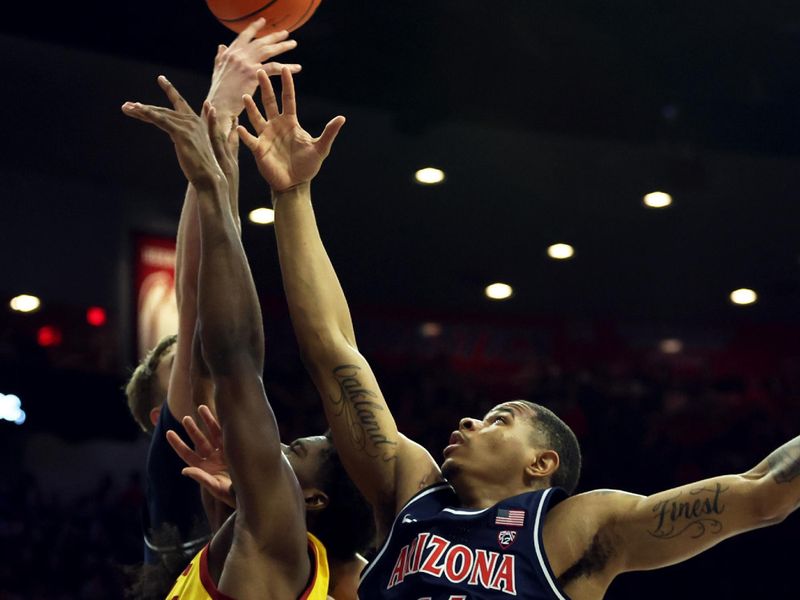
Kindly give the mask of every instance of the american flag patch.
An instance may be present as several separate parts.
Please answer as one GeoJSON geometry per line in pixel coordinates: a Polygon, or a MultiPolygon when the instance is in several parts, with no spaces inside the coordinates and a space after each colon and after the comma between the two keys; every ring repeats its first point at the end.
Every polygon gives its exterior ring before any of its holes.
{"type": "Polygon", "coordinates": [[[518,527],[524,527],[525,516],[526,512],[523,510],[507,509],[499,508],[495,520],[495,525],[500,525],[518,527]]]}

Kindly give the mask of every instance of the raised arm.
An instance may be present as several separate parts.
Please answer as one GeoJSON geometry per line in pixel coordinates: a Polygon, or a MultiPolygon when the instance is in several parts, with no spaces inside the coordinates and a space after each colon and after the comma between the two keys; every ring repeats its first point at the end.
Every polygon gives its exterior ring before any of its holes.
{"type": "Polygon", "coordinates": [[[251,98],[245,98],[245,108],[258,137],[252,136],[240,127],[240,134],[255,156],[259,170],[271,187],[276,215],[275,226],[284,285],[291,317],[303,357],[320,394],[337,449],[349,474],[376,511],[379,526],[386,527],[400,507],[419,489],[441,479],[441,473],[430,455],[420,446],[400,434],[370,366],[358,350],[346,299],[320,238],[310,199],[310,182],[319,170],[344,122],[344,117],[337,117],[328,124],[320,137],[315,139],[302,129],[297,118],[293,79],[285,69],[282,74],[282,109],[280,113],[271,84],[264,73],[259,78],[266,119],[261,116],[251,98]]]}
{"type": "Polygon", "coordinates": [[[603,558],[604,575],[609,582],[621,572],[656,569],[681,562],[710,548],[725,539],[744,532],[780,522],[800,506],[800,436],[775,451],[752,469],[742,474],[716,477],[655,494],[647,497],[609,490],[591,492],[568,499],[553,510],[545,526],[544,541],[551,559],[569,566],[580,556],[562,560],[568,553],[565,540],[572,540],[573,549],[581,547],[591,549],[584,554],[603,558]]]}
{"type": "MultiPolygon", "coordinates": [[[[193,348],[197,317],[197,286],[200,257],[200,234],[197,207],[197,191],[190,181],[187,188],[179,223],[176,245],[176,292],[179,320],[175,357],[170,377],[167,399],[170,411],[177,419],[194,414],[198,404],[209,404],[213,407],[213,398],[204,365],[199,364],[201,357],[193,348]]],[[[220,45],[215,58],[208,100],[217,110],[217,119],[234,123],[243,108],[242,95],[254,92],[257,85],[256,71],[263,68],[270,74],[277,74],[285,65],[293,72],[300,71],[300,65],[271,62],[263,63],[295,47],[297,42],[288,39],[288,32],[278,32],[256,39],[255,35],[264,24],[265,19],[258,19],[243,30],[229,46],[220,45]]],[[[225,173],[232,213],[239,229],[238,202],[238,164],[233,160],[222,166],[225,173]]]]}
{"type": "MultiPolygon", "coordinates": [[[[237,507],[235,547],[248,546],[248,556],[261,556],[284,565],[280,571],[295,590],[305,585],[309,566],[306,544],[304,503],[296,477],[281,451],[277,425],[265,395],[261,378],[264,358],[263,325],[256,291],[227,196],[227,183],[215,154],[224,157],[231,148],[214,119],[214,108],[203,106],[213,133],[211,144],[205,122],[196,115],[165,78],[158,80],[176,109],[172,110],[129,103],[124,106],[125,113],[156,125],[171,135],[183,172],[197,190],[201,243],[201,257],[198,281],[198,315],[203,356],[213,378],[216,404],[232,478],[237,494],[237,507]]],[[[248,580],[222,582],[226,590],[234,591],[248,585],[248,580]]],[[[251,568],[257,574],[265,569],[251,568]]],[[[276,578],[274,586],[283,587],[276,578]]]]}

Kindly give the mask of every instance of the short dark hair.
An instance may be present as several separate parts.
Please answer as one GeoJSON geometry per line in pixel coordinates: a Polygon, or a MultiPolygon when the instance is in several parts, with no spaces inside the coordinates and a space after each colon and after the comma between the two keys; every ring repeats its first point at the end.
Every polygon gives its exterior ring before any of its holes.
{"type": "Polygon", "coordinates": [[[134,419],[145,432],[152,433],[154,428],[149,417],[150,411],[163,403],[165,398],[156,393],[155,376],[160,360],[169,349],[176,343],[177,335],[168,335],[161,339],[158,343],[142,360],[134,371],[125,387],[125,392],[129,409],[134,419]]]}
{"type": "Polygon", "coordinates": [[[328,504],[325,509],[316,514],[309,522],[309,529],[325,546],[329,557],[343,561],[351,559],[355,553],[365,553],[371,546],[374,541],[375,533],[373,515],[371,508],[349,477],[333,444],[330,431],[323,434],[330,442],[329,447],[323,451],[323,459],[318,471],[319,486],[328,497],[328,504]]]}
{"type": "Polygon", "coordinates": [[[576,436],[569,426],[550,410],[545,407],[527,400],[523,400],[535,413],[536,417],[531,421],[535,430],[542,435],[546,444],[559,455],[560,463],[559,467],[551,477],[551,486],[563,488],[570,496],[576,488],[580,477],[582,458],[579,444],[576,436]]]}

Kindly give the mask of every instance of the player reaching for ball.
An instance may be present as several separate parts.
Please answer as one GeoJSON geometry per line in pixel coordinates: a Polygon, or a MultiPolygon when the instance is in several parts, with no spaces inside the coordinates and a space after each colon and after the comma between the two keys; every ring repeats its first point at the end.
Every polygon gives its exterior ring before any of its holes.
{"type": "MultiPolygon", "coordinates": [[[[178,227],[175,272],[179,335],[166,338],[154,348],[136,369],[126,387],[130,409],[140,426],[151,435],[146,465],[146,506],[143,512],[144,564],[132,591],[140,598],[162,598],[191,558],[206,544],[228,512],[219,505],[201,497],[197,486],[181,475],[181,464],[166,442],[165,431],[173,429],[188,441],[180,422],[183,417],[194,414],[197,404],[214,402],[200,355],[193,350],[197,317],[197,284],[200,255],[199,227],[196,191],[191,183],[187,187],[178,227]]],[[[275,75],[286,65],[293,72],[300,71],[300,65],[280,63],[272,60],[297,46],[285,31],[253,39],[265,22],[261,19],[252,23],[228,46],[220,45],[215,56],[208,98],[216,107],[219,121],[232,121],[243,110],[242,95],[253,92],[257,87],[256,71],[262,68],[275,75]]],[[[233,214],[237,215],[238,173],[227,173],[233,214]]]]}
{"type": "Polygon", "coordinates": [[[290,313],[302,354],[319,391],[338,452],[349,473],[373,507],[384,544],[363,575],[358,595],[364,600],[450,600],[506,598],[596,600],[602,598],[613,579],[623,572],[661,568],[688,559],[729,537],[783,520],[800,505],[800,436],[793,439],[745,473],[711,478],[646,497],[615,490],[598,490],[571,496],[580,475],[581,455],[574,433],[549,409],[523,400],[508,401],[491,409],[483,418],[461,418],[445,449],[441,468],[424,448],[400,434],[370,366],[358,350],[349,310],[341,287],[320,239],[311,203],[310,185],[345,119],[339,117],[330,122],[319,140],[312,138],[297,122],[292,74],[283,69],[282,113],[265,73],[259,74],[266,120],[248,97],[245,106],[257,136],[239,130],[272,191],[279,256],[290,313]]]}
{"type": "MultiPolygon", "coordinates": [[[[229,179],[236,174],[235,132],[226,133],[230,120],[220,121],[208,102],[204,106],[205,120],[197,116],[169,82],[160,77],[159,82],[173,104],[173,110],[127,102],[122,108],[127,115],[153,124],[171,134],[182,170],[197,193],[196,209],[199,215],[201,257],[198,278],[198,318],[201,355],[210,373],[236,495],[236,510],[185,570],[168,597],[189,600],[213,598],[325,598],[329,580],[338,600],[355,600],[357,576],[364,562],[358,555],[372,539],[372,514],[346,475],[327,436],[296,439],[289,447],[279,444],[277,428],[261,382],[264,346],[259,306],[251,276],[238,235],[238,224],[228,197],[235,189],[229,179]],[[305,533],[307,527],[320,537],[305,533]],[[210,129],[214,143],[207,138],[210,129]]],[[[217,448],[207,448],[209,459],[217,448]]],[[[171,442],[181,439],[173,433],[171,442]]]]}
{"type": "Polygon", "coordinates": [[[262,599],[327,598],[327,562],[322,544],[306,533],[304,497],[292,468],[281,449],[276,421],[263,389],[264,336],[259,303],[228,196],[229,188],[223,164],[236,161],[229,135],[225,133],[231,122],[218,123],[215,110],[206,101],[201,119],[163,76],[158,81],[171,102],[173,110],[127,102],[122,108],[128,115],[155,125],[170,134],[183,172],[196,191],[200,233],[200,262],[198,276],[198,324],[202,355],[213,380],[214,399],[219,416],[233,483],[237,492],[237,510],[216,533],[209,544],[193,559],[168,596],[185,600],[213,598],[262,599]]]}

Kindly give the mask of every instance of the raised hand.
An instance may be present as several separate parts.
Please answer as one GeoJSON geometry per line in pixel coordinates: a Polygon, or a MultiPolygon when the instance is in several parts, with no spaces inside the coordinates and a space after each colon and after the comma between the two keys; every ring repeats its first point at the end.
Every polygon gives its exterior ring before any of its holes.
{"type": "Polygon", "coordinates": [[[238,126],[239,137],[253,153],[259,171],[275,193],[310,181],[318,172],[345,120],[343,116],[337,116],[327,124],[320,137],[314,138],[300,126],[297,118],[294,85],[292,75],[288,67],[281,70],[282,90],[282,111],[279,110],[275,94],[268,76],[262,69],[257,73],[266,119],[260,113],[251,96],[245,95],[244,102],[248,117],[257,135],[253,136],[244,127],[238,126]]]}
{"type": "Polygon", "coordinates": [[[167,431],[167,440],[178,455],[188,466],[182,470],[183,474],[193,479],[205,488],[213,497],[231,507],[236,508],[235,498],[232,491],[232,484],[224,452],[220,425],[209,408],[205,405],[200,405],[198,412],[206,427],[208,436],[201,430],[191,416],[185,416],[182,422],[195,448],[188,447],[179,436],[172,430],[167,431]]]}
{"type": "MultiPolygon", "coordinates": [[[[212,150],[208,134],[207,120],[197,115],[173,85],[163,76],[159,76],[158,82],[172,104],[173,109],[130,102],[126,102],[122,107],[124,113],[129,116],[154,125],[168,133],[174,144],[180,166],[190,183],[199,188],[207,188],[225,182],[225,176],[212,150]]],[[[203,108],[204,117],[211,108],[207,101],[203,108]]]]}
{"type": "Polygon", "coordinates": [[[265,25],[266,20],[262,18],[253,22],[239,34],[230,46],[220,45],[215,59],[211,85],[208,96],[210,103],[217,108],[221,119],[237,115],[243,110],[242,95],[253,93],[257,86],[257,71],[262,68],[269,75],[278,75],[283,67],[289,68],[294,74],[301,70],[300,64],[285,64],[278,62],[266,62],[273,58],[296,47],[296,41],[288,39],[289,33],[285,31],[272,33],[261,38],[254,38],[255,34],[265,25]]]}

